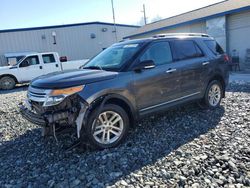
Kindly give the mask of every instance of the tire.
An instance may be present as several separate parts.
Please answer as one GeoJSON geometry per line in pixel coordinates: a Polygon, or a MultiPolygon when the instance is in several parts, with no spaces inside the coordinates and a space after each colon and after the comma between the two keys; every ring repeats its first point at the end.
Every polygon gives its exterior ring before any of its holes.
{"type": "Polygon", "coordinates": [[[5,76],[1,78],[0,81],[0,88],[4,90],[9,90],[14,88],[16,84],[16,83],[15,79],[9,76],[5,76]]]}
{"type": "Polygon", "coordinates": [[[99,110],[98,106],[90,115],[86,127],[82,130],[84,131],[81,136],[86,136],[89,143],[89,144],[95,148],[99,149],[103,149],[115,147],[122,143],[126,137],[128,132],[129,126],[129,119],[127,113],[119,106],[112,104],[107,104],[103,106],[103,109],[99,110]],[[112,126],[112,120],[114,124],[112,126]],[[105,116],[107,117],[105,121],[105,116]],[[113,134],[116,133],[117,135],[113,134]],[[102,138],[104,137],[105,139],[102,138]]]}
{"type": "Polygon", "coordinates": [[[207,88],[206,91],[204,98],[204,102],[203,102],[205,106],[206,107],[211,108],[215,108],[219,106],[222,98],[223,93],[223,89],[221,84],[218,80],[214,80],[209,83],[207,88]]]}

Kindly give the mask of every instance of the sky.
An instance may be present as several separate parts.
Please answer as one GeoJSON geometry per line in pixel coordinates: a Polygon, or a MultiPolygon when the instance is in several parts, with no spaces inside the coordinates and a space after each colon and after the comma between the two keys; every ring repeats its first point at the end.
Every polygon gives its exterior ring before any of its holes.
{"type": "MultiPolygon", "coordinates": [[[[0,30],[9,29],[33,27],[68,24],[77,23],[97,21],[106,22],[113,22],[111,0],[0,0],[0,30]]],[[[149,23],[157,20],[161,18],[165,18],[189,11],[212,4],[222,1],[223,0],[149,0],[113,0],[115,9],[116,23],[135,25],[142,24],[143,12],[142,13],[143,5],[145,3],[147,22],[149,23]]]]}

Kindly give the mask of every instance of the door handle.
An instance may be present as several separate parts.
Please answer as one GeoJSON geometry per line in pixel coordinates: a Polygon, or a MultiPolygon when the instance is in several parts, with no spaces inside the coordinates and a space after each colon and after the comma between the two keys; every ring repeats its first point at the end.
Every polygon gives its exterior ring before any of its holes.
{"type": "Polygon", "coordinates": [[[176,71],[176,69],[170,69],[165,72],[167,73],[172,73],[176,71]]]}
{"type": "Polygon", "coordinates": [[[210,64],[210,62],[203,62],[202,65],[204,66],[210,64]]]}
{"type": "Polygon", "coordinates": [[[58,64],[54,65],[57,67],[58,67],[58,64]]]}
{"type": "Polygon", "coordinates": [[[44,67],[40,66],[38,67],[41,69],[44,67]]]}

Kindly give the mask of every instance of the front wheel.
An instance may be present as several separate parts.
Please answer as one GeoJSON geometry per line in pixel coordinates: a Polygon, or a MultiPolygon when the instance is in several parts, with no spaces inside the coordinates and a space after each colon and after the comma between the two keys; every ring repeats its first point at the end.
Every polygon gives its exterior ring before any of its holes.
{"type": "Polygon", "coordinates": [[[15,79],[9,76],[5,76],[1,78],[0,81],[0,88],[4,90],[9,90],[14,88],[16,84],[15,80],[13,80],[15,79]]]}
{"type": "Polygon", "coordinates": [[[129,127],[129,119],[127,113],[119,106],[112,104],[108,104],[103,106],[103,109],[99,110],[97,107],[91,114],[88,123],[87,123],[85,131],[86,131],[86,135],[90,144],[100,149],[102,149],[114,147],[118,145],[123,141],[127,134],[129,127]]]}
{"type": "Polygon", "coordinates": [[[222,86],[220,82],[216,80],[215,80],[211,82],[210,82],[208,86],[205,94],[204,101],[206,106],[211,108],[215,108],[219,106],[222,98],[222,95],[223,91],[222,86]]]}

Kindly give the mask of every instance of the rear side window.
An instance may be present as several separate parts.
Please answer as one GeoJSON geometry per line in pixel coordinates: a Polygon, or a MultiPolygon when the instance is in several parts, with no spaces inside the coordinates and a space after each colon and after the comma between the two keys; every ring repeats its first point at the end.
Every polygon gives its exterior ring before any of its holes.
{"type": "Polygon", "coordinates": [[[213,40],[207,40],[205,41],[204,41],[207,47],[216,55],[224,54],[224,51],[223,50],[217,42],[213,40]]]}
{"type": "Polygon", "coordinates": [[[175,59],[178,60],[183,60],[192,58],[203,57],[204,55],[200,48],[194,41],[188,40],[177,40],[179,41],[174,41],[173,45],[175,50],[175,59]]]}
{"type": "Polygon", "coordinates": [[[45,64],[48,63],[52,63],[56,62],[53,54],[45,54],[47,55],[42,55],[43,61],[45,64]]]}
{"type": "Polygon", "coordinates": [[[171,63],[173,59],[172,56],[171,50],[169,42],[158,42],[149,47],[142,56],[141,55],[140,61],[151,60],[153,60],[154,61],[156,65],[161,65],[171,63]]]}

